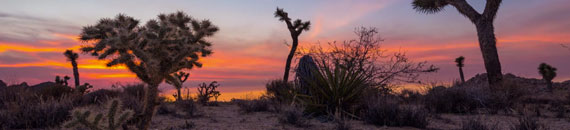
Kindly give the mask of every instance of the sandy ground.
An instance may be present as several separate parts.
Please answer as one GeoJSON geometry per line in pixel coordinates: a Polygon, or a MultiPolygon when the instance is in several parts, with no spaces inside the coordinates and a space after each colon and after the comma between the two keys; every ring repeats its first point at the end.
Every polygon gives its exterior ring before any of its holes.
{"type": "MultiPolygon", "coordinates": [[[[244,113],[240,111],[237,105],[229,103],[223,103],[218,106],[199,106],[199,113],[201,116],[188,119],[184,119],[166,115],[157,115],[153,120],[151,128],[159,130],[182,129],[180,126],[184,125],[187,122],[191,122],[195,124],[192,129],[209,130],[227,130],[234,129],[257,130],[282,130],[305,129],[328,130],[335,129],[335,124],[331,122],[321,122],[315,119],[311,119],[310,122],[311,126],[307,128],[299,128],[289,125],[279,123],[277,113],[265,112],[244,113]]],[[[462,123],[469,119],[480,119],[488,125],[496,125],[500,130],[509,129],[514,124],[518,122],[518,117],[503,115],[468,115],[446,114],[440,114],[438,115],[432,115],[429,119],[428,129],[439,129],[443,130],[454,129],[460,129],[462,123]]],[[[570,128],[570,118],[541,117],[538,121],[552,130],[566,130],[570,128]]],[[[375,130],[379,129],[384,130],[414,130],[418,128],[406,127],[390,127],[369,125],[361,121],[348,121],[351,128],[355,130],[375,130]]]]}

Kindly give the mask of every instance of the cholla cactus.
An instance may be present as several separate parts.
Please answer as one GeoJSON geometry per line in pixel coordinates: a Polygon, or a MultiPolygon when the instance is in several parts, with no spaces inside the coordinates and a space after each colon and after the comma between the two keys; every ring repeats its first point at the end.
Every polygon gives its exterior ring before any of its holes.
{"type": "Polygon", "coordinates": [[[165,79],[166,83],[173,85],[176,89],[177,90],[177,94],[176,96],[177,100],[182,100],[181,89],[184,82],[188,79],[189,73],[187,73],[180,71],[180,72],[169,75],[171,76],[165,79]]]}
{"type": "Polygon", "coordinates": [[[67,58],[67,60],[71,62],[73,69],[74,78],[75,82],[75,87],[78,87],[80,83],[79,80],[79,75],[77,62],[78,56],[79,55],[71,50],[66,50],[64,53],[64,54],[67,58]]]}
{"type": "Polygon", "coordinates": [[[91,111],[80,109],[73,110],[72,120],[66,123],[65,123],[64,127],[68,128],[72,128],[82,126],[86,127],[92,130],[114,130],[118,129],[125,123],[132,118],[134,112],[131,110],[120,110],[121,106],[121,102],[117,99],[113,99],[107,106],[108,111],[104,117],[103,113],[96,114],[92,119],[91,115],[91,111]],[[103,121],[103,123],[100,122],[103,121]]]}
{"type": "Polygon", "coordinates": [[[215,97],[217,101],[217,97],[221,95],[219,91],[215,90],[215,89],[221,85],[217,84],[217,81],[213,81],[208,85],[206,85],[206,83],[199,84],[199,87],[197,88],[198,92],[199,92],[197,96],[198,96],[198,102],[199,102],[204,105],[206,105],[210,99],[211,97],[215,97]]]}
{"type": "Polygon", "coordinates": [[[80,48],[85,53],[90,53],[100,59],[110,59],[106,66],[125,65],[130,71],[136,74],[139,79],[148,84],[148,88],[145,93],[144,107],[138,127],[140,129],[148,129],[153,115],[154,115],[156,107],[159,102],[158,95],[158,85],[164,81],[171,74],[179,71],[183,69],[191,69],[195,67],[200,67],[203,65],[199,62],[199,58],[209,56],[212,52],[210,46],[212,44],[204,39],[207,37],[213,36],[219,29],[207,20],[199,21],[182,12],[168,14],[159,14],[157,20],[150,20],[143,26],[139,26],[139,21],[126,15],[120,14],[113,19],[107,18],[101,19],[95,26],[87,26],[83,28],[80,39],[85,42],[92,42],[93,44],[80,48]]]}
{"type": "Polygon", "coordinates": [[[462,68],[464,67],[464,62],[465,58],[462,56],[459,57],[455,59],[456,65],[459,69],[460,75],[460,76],[462,83],[465,83],[465,80],[463,70],[462,68]]]}
{"type": "Polygon", "coordinates": [[[542,75],[543,79],[547,82],[547,86],[548,90],[552,92],[553,88],[552,85],[553,85],[552,81],[556,76],[557,75],[556,73],[557,69],[545,63],[541,63],[543,64],[540,64],[538,69],[540,74],[542,75]]]}
{"type": "Polygon", "coordinates": [[[302,20],[298,19],[293,22],[291,22],[291,18],[288,17],[288,13],[283,10],[284,9],[277,8],[274,14],[274,16],[280,20],[285,22],[290,33],[292,38],[292,44],[291,49],[287,58],[283,80],[286,82],[288,81],[289,72],[291,64],[292,59],[294,55],[298,45],[298,38],[300,34],[304,31],[308,31],[310,27],[310,21],[307,21],[303,22],[302,20]]]}

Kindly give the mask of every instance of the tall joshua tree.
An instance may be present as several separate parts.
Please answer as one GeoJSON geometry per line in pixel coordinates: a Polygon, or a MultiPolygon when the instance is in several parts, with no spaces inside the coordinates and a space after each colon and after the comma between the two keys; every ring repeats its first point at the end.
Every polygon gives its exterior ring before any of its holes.
{"type": "Polygon", "coordinates": [[[283,79],[286,83],[288,81],[289,73],[291,65],[292,60],[298,45],[298,38],[300,34],[304,31],[308,31],[310,27],[310,21],[307,21],[303,22],[302,20],[298,19],[292,22],[290,17],[289,19],[288,14],[288,13],[283,10],[284,9],[277,8],[274,14],[277,19],[278,17],[280,21],[284,21],[286,24],[291,36],[292,40],[292,44],[291,49],[287,58],[283,79]]]}
{"type": "Polygon", "coordinates": [[[470,5],[464,0],[414,0],[412,4],[414,9],[420,12],[424,13],[431,14],[439,12],[443,10],[445,6],[450,5],[454,6],[459,12],[470,20],[474,24],[475,24],[478,35],[480,49],[482,53],[487,74],[490,86],[494,86],[502,81],[502,77],[501,66],[497,50],[496,43],[496,38],[494,32],[494,27],[493,23],[495,19],[497,13],[502,0],[486,0],[486,6],[482,14],[478,12],[470,5]]]}
{"type": "Polygon", "coordinates": [[[465,80],[463,70],[462,68],[464,67],[464,62],[465,58],[462,56],[459,57],[455,59],[456,65],[459,69],[460,76],[462,83],[465,83],[465,80]]]}
{"type": "Polygon", "coordinates": [[[171,73],[171,77],[175,77],[173,78],[168,78],[166,81],[166,83],[173,85],[177,91],[177,101],[181,100],[182,99],[181,90],[183,83],[188,79],[189,73],[187,73],[180,71],[180,72],[172,74],[171,73]]]}
{"type": "Polygon", "coordinates": [[[112,19],[108,18],[101,19],[96,25],[84,27],[80,36],[82,41],[87,42],[91,44],[81,48],[84,53],[89,53],[101,60],[106,59],[111,59],[106,65],[110,67],[120,65],[125,65],[129,71],[135,73],[140,80],[148,84],[145,92],[144,107],[142,113],[138,115],[139,121],[138,128],[146,130],[149,126],[159,100],[158,99],[158,86],[165,80],[174,80],[171,74],[183,69],[191,69],[194,67],[200,67],[203,65],[199,62],[199,58],[209,56],[212,52],[210,46],[212,44],[204,39],[207,37],[213,36],[219,29],[207,20],[200,21],[192,18],[183,12],[177,12],[169,14],[159,14],[157,20],[150,20],[143,26],[139,26],[139,21],[131,17],[121,14],[112,19]]]}
{"type": "Polygon", "coordinates": [[[79,74],[77,64],[78,54],[74,52],[71,50],[66,50],[64,53],[64,54],[67,58],[68,61],[70,61],[73,67],[73,72],[75,84],[75,87],[78,87],[80,83],[79,76],[79,74]]]}
{"type": "Polygon", "coordinates": [[[556,77],[557,74],[556,73],[557,69],[545,63],[541,63],[538,68],[539,72],[542,76],[543,78],[547,83],[547,87],[550,92],[552,92],[553,88],[552,86],[553,84],[552,80],[556,77]]]}

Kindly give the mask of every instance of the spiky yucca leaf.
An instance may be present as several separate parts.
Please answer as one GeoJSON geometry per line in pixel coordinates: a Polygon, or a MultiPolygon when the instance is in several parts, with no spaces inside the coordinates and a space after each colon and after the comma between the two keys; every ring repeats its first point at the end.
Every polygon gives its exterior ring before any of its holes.
{"type": "Polygon", "coordinates": [[[325,66],[322,71],[315,71],[315,79],[309,81],[308,87],[309,91],[308,95],[299,94],[299,100],[306,105],[306,111],[311,113],[320,114],[333,114],[337,116],[343,115],[354,115],[354,106],[361,101],[362,95],[368,86],[367,77],[361,72],[352,72],[340,67],[331,68],[325,66]]]}
{"type": "Polygon", "coordinates": [[[449,3],[445,0],[414,0],[412,3],[414,9],[419,12],[430,14],[436,13],[442,11],[446,5],[447,6],[449,3]]]}

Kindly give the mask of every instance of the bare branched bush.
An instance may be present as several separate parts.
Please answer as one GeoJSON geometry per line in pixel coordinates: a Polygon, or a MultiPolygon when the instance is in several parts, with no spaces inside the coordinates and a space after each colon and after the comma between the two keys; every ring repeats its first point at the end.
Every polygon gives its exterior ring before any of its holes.
{"type": "Polygon", "coordinates": [[[302,108],[296,107],[287,107],[282,110],[278,118],[280,122],[285,124],[294,125],[295,127],[299,127],[303,128],[310,127],[310,124],[306,116],[304,115],[303,110],[302,108]]]}
{"type": "Polygon", "coordinates": [[[361,27],[355,29],[356,39],[345,41],[343,43],[329,42],[327,46],[313,46],[306,49],[300,49],[305,51],[300,52],[301,55],[311,55],[320,69],[324,68],[328,66],[339,66],[353,73],[364,73],[369,80],[371,86],[390,92],[393,85],[400,83],[417,83],[419,75],[426,73],[434,72],[440,69],[425,62],[414,62],[409,59],[404,52],[395,52],[391,53],[387,50],[382,48],[381,45],[383,39],[378,36],[378,32],[376,28],[369,28],[361,27]]]}
{"type": "Polygon", "coordinates": [[[409,126],[419,128],[426,128],[429,123],[427,119],[428,115],[428,111],[420,108],[401,107],[397,104],[384,102],[372,102],[367,105],[367,107],[362,114],[362,118],[366,123],[373,124],[379,126],[409,126]]]}

